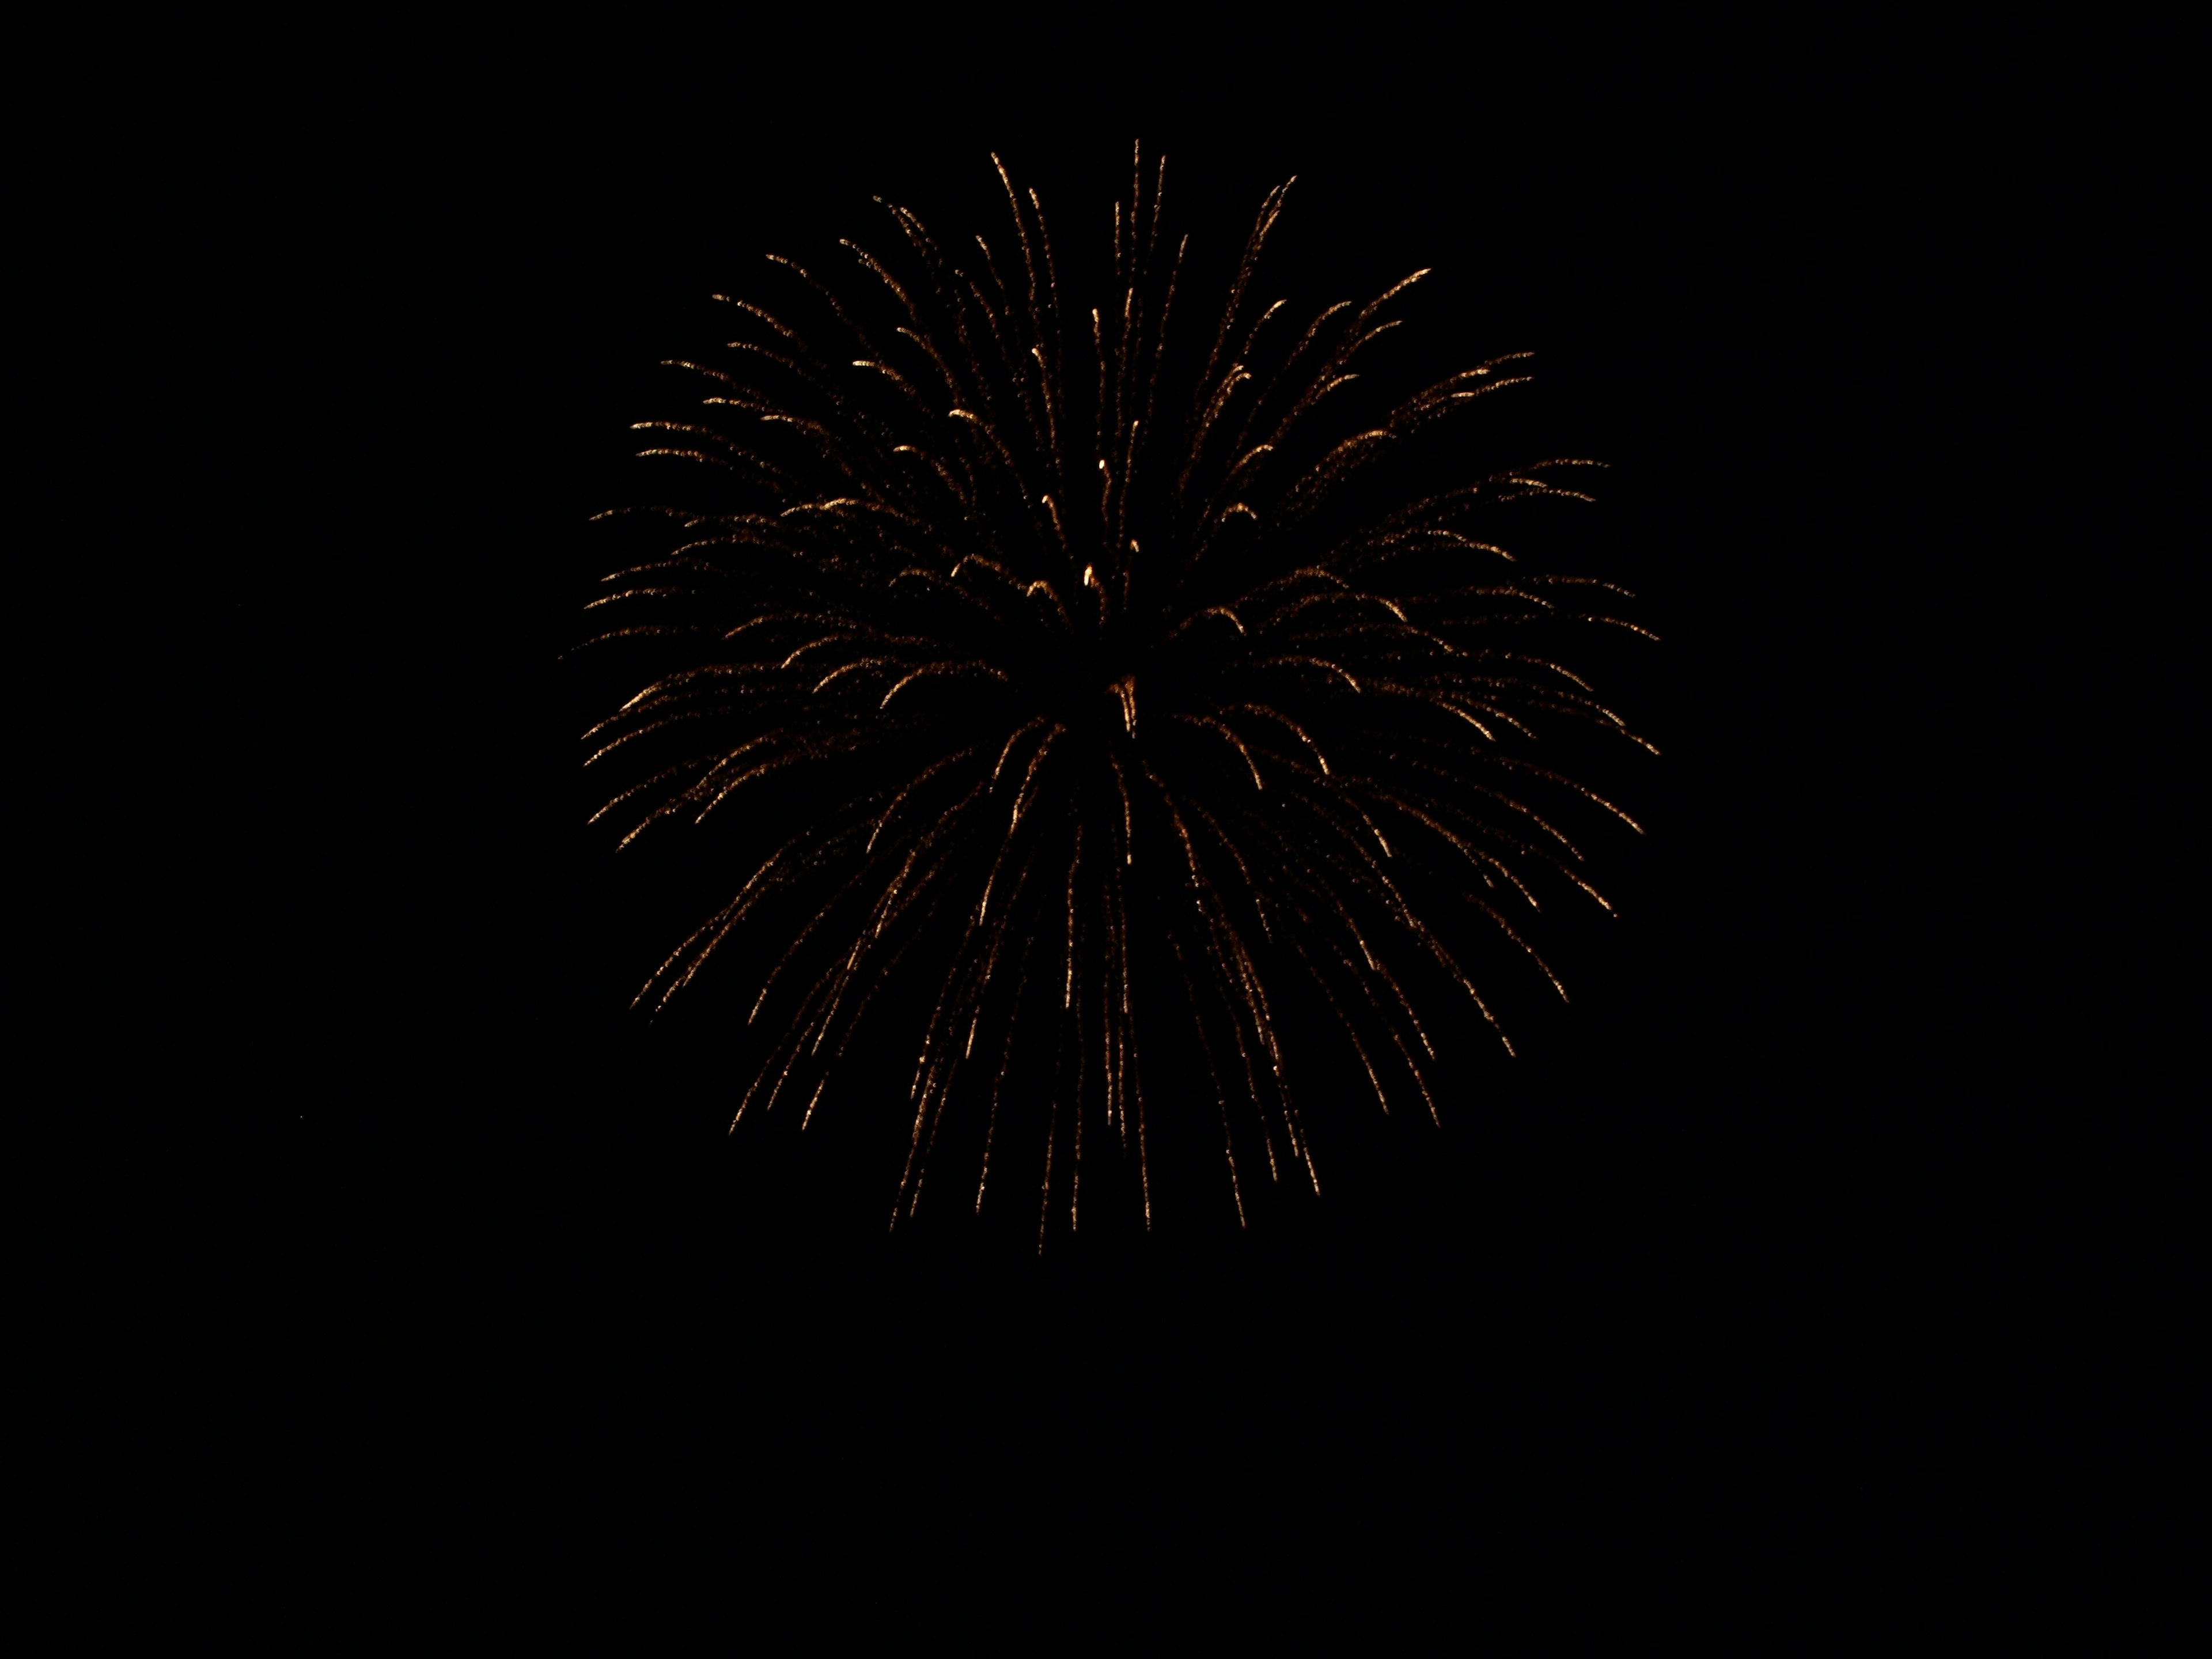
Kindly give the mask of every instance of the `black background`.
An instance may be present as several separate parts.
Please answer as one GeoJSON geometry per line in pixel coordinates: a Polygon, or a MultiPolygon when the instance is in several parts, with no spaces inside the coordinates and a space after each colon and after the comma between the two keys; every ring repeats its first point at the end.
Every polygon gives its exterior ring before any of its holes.
{"type": "Polygon", "coordinates": [[[32,704],[66,808],[45,830],[88,873],[60,882],[70,1038],[52,1092],[89,1132],[41,1257],[78,1351],[108,1437],[75,1480],[94,1537],[201,1562],[198,1592],[238,1608],[438,1595],[584,1559],[556,1597],[587,1599],[615,1561],[735,1584],[827,1562],[847,1577],[837,1612],[897,1607],[923,1629],[1050,1581],[1070,1631],[1111,1608],[1151,1628],[1194,1586],[1273,1581],[1276,1602],[1365,1592],[1407,1628],[1456,1629],[1501,1559],[1597,1563],[1560,1620],[1684,1570],[1744,1589],[1838,1573],[1861,1587],[1941,1580],[1965,1559],[2067,1565],[2118,1550],[2130,1531],[2141,1332],[2179,1328],[2144,1287],[2179,1224],[2142,1182],[2166,1085],[2136,1031],[2122,921],[2165,832],[2119,868],[2088,851],[2119,758],[2073,695],[2110,627],[2075,579],[2158,599],[2166,554],[2076,507],[2143,452],[2113,392],[2139,321],[2088,247],[2155,265],[2160,241],[2105,185],[2115,151],[2160,144],[2157,109],[2094,152],[2057,109],[2057,35],[1902,55],[1872,38],[1488,43],[1382,33],[1310,48],[1171,40],[1133,21],[1105,43],[931,31],[894,41],[731,33],[634,40],[136,43],[128,76],[90,76],[42,155],[58,202],[98,149],[97,223],[52,251],[106,355],[74,386],[105,460],[62,517],[53,631],[81,663],[32,704]],[[1528,448],[1611,461],[1581,562],[1635,586],[1664,641],[1613,682],[1667,758],[1625,785],[1651,833],[1612,857],[1623,921],[1570,939],[1571,1009],[1530,1012],[1521,1060],[1470,1073],[1439,1131],[1404,1120],[1347,1139],[1322,1200],[1165,1218],[1149,1237],[1056,1237],[1042,1256],[951,1220],[887,1237],[887,1187],[860,1154],[721,1133],[731,1097],[711,1006],[648,1030],[625,1004],[685,919],[590,831],[576,741],[606,688],[561,660],[606,553],[584,520],[641,492],[627,422],[678,413],[684,392],[653,365],[722,338],[708,294],[744,290],[762,255],[872,233],[878,193],[951,227],[985,227],[995,148],[1073,237],[1094,231],[1134,137],[1168,152],[1182,223],[1227,241],[1279,178],[1299,174],[1274,261],[1279,290],[1323,301],[1436,266],[1414,317],[1441,354],[1538,351],[1528,448]]]}

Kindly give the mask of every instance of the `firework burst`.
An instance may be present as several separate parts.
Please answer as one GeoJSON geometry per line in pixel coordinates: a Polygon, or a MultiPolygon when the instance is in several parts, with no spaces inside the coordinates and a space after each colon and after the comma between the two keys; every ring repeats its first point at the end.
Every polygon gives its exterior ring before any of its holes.
{"type": "Polygon", "coordinates": [[[1365,423],[1340,413],[1392,302],[1425,273],[1299,322],[1254,295],[1257,264],[1289,185],[1266,197],[1225,293],[1203,304],[1182,289],[1188,241],[1163,233],[1162,185],[1139,152],[1128,199],[1114,207],[1110,286],[1095,307],[1067,298],[1041,204],[1000,167],[1011,235],[959,252],[890,204],[895,258],[843,242],[838,283],[774,257],[784,303],[731,299],[739,335],[719,364],[685,363],[708,387],[699,419],[641,423],[651,454],[692,463],[712,504],[641,510],[674,526],[662,553],[609,578],[599,643],[654,653],[641,689],[589,734],[592,764],[629,769],[605,808],[631,842],[656,824],[740,813],[763,838],[728,897],[652,975],[639,1002],[662,1007],[734,938],[769,938],[743,1005],[759,1036],[732,1122],[787,1101],[810,1122],[855,1053],[902,1029],[886,1009],[914,1007],[895,1224],[919,1205],[933,1155],[960,1141],[961,1187],[979,1211],[1012,1147],[1030,1168],[1041,1243],[1052,1214],[1079,1222],[1085,1159],[1133,1160],[1146,1225],[1153,1200],[1146,1065],[1166,1030],[1217,1136],[1240,1221],[1253,1168],[1320,1186],[1286,1032],[1288,998],[1334,1030],[1384,1111],[1399,1097],[1436,1115],[1437,1022],[1472,1016],[1507,1042],[1474,973],[1502,945],[1565,994],[1526,928],[1545,887],[1595,901],[1567,814],[1627,815],[1529,753],[1540,730],[1571,721],[1642,743],[1543,643],[1546,624],[1600,622],[1607,584],[1533,571],[1480,530],[1494,505],[1525,496],[1575,497],[1576,460],[1552,460],[1436,489],[1391,489],[1386,465],[1423,431],[1522,378],[1505,357],[1437,380],[1365,423]]]}

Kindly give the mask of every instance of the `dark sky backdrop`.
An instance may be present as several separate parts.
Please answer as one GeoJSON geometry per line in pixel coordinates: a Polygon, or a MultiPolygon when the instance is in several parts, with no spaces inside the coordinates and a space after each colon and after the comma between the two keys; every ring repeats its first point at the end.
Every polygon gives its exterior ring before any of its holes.
{"type": "Polygon", "coordinates": [[[514,63],[488,42],[269,79],[213,69],[124,168],[112,313],[137,354],[128,396],[196,462],[85,510],[89,526],[157,526],[84,588],[167,690],[118,709],[118,751],[171,826],[133,851],[112,921],[163,921],[107,963],[97,1046],[127,1062],[107,1152],[144,1198],[133,1233],[88,1219],[83,1249],[126,1253],[179,1474],[158,1513],[185,1526],[220,1493],[259,1512],[258,1559],[526,1556],[538,1540],[675,1524],[713,1558],[747,1540],[970,1538],[980,1585],[1110,1534],[1135,1541],[1121,1583],[1363,1537],[1431,1583],[1513,1539],[1807,1559],[1830,1550],[1942,1553],[2005,1534],[2062,1479],[2106,1478],[2115,1428],[2068,1407],[2067,1378],[2124,1312],[2083,1279],[2078,1245],[2122,1158],[2071,1115],[2078,1064],[2036,985],[2052,921],[2014,896],[2039,860],[1997,830],[2037,757],[2082,736],[2020,678],[2033,644],[2019,574],[2056,556],[2031,499],[2051,463],[1987,413],[2109,372],[2063,277],[1993,281],[2057,204],[2078,236],[2106,210],[2034,111],[2037,78],[2008,59],[1875,69],[1862,42],[1827,72],[1732,78],[1708,41],[1656,41],[1561,68],[1407,40],[1346,55],[1047,54],[1024,78],[880,50],[846,80],[833,47],[668,40],[665,70],[602,70],[591,40],[514,63]],[[1148,1239],[1058,1240],[1041,1262],[1001,1236],[942,1224],[887,1241],[883,1181],[851,1146],[720,1135],[730,1103],[708,1008],[647,1033],[623,1005],[684,915],[586,831],[575,737],[605,686],[557,662],[605,554],[583,520],[646,490],[624,428],[686,395],[651,366],[724,337],[708,293],[745,289],[767,250],[818,252],[890,196],[949,228],[984,224],[990,148],[1042,190],[1063,240],[1091,234],[1134,135],[1168,150],[1182,223],[1227,241],[1270,183],[1300,174],[1273,266],[1278,290],[1324,301],[1436,266],[1414,320],[1449,356],[1538,350],[1528,448],[1611,460],[1580,565],[1635,586],[1666,643],[1613,682],[1668,758],[1626,785],[1652,833],[1613,859],[1624,920],[1565,939],[1571,1010],[1531,1012],[1524,1059],[1467,1077],[1445,1123],[1349,1137],[1322,1201],[1275,1204],[1251,1234],[1173,1215],[1148,1239]]]}

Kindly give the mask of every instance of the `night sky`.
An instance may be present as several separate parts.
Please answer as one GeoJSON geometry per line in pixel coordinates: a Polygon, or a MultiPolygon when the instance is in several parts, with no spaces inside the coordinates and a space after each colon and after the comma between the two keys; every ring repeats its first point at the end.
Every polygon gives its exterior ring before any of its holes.
{"type": "Polygon", "coordinates": [[[667,40],[610,69],[583,38],[526,64],[484,41],[264,82],[181,42],[206,96],[87,91],[121,128],[112,213],[80,263],[118,354],[93,399],[108,431],[167,459],[115,463],[64,536],[81,570],[64,614],[138,669],[94,690],[110,805],[70,836],[100,864],[72,1096],[97,1121],[54,1259],[108,1287],[67,1315],[118,1353],[88,1396],[139,1425],[88,1481],[133,1559],[185,1550],[210,1607],[301,1607],[646,1560],[741,1596],[753,1576],[833,1559],[853,1601],[927,1629],[1061,1583],[1041,1619],[1165,1632],[1167,1593],[1230,1580],[1375,1600],[1408,1640],[1483,1626],[1477,1588],[1504,1558],[1627,1563],[1604,1581],[1796,1575],[2067,1558],[2112,1540],[2132,1429],[2090,1400],[2148,1305],[2118,1259],[2170,1248],[2174,1212],[2134,1201],[2156,1069],[2128,1035],[2113,935],[2066,862],[2117,760],[2042,669],[2052,571],[2078,525],[2049,480],[2110,476],[2117,437],[2054,456],[2022,410],[2105,396],[2119,327],[2027,251],[2060,221],[2070,244],[2112,214],[2014,70],[1954,63],[1737,83],[1690,40],[1539,71],[1504,49],[1443,64],[1417,40],[1329,53],[1047,53],[1030,84],[882,47],[842,77],[830,46],[667,40]],[[1611,463],[1570,567],[1627,583],[1663,645],[1608,659],[1606,688],[1666,756],[1613,778],[1650,833],[1600,854],[1621,920],[1547,934],[1575,1002],[1517,1001],[1522,1058],[1467,1066],[1435,1127],[1344,1110],[1319,1198],[1279,1191],[1240,1234],[1226,1204],[1030,1247],[948,1209],[890,1237],[884,1137],[723,1132],[736,1092],[713,995],[647,1028],[627,1002],[693,917],[681,847],[612,856],[578,763],[609,683],[562,660],[608,554],[586,518],[647,493],[627,423],[679,414],[691,393],[654,364],[729,337],[707,295],[757,287],[760,256],[873,233],[878,193],[951,230],[992,229],[990,149],[1042,191],[1060,236],[1096,235],[1134,137],[1170,155],[1171,213],[1217,243],[1239,238],[1267,186],[1298,174],[1268,280],[1308,305],[1437,268],[1410,316],[1439,365],[1532,349],[1539,383],[1488,429],[1611,463]],[[966,1565],[904,1579],[927,1546],[966,1565]]]}

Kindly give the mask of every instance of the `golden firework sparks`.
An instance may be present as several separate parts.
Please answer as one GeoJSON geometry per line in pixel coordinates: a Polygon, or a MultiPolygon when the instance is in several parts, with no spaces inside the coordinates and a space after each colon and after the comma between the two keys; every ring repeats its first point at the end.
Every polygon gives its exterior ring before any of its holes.
{"type": "Polygon", "coordinates": [[[1128,200],[1115,204],[1109,292],[1069,311],[1041,203],[999,165],[1013,242],[955,258],[907,209],[884,204],[902,245],[896,260],[842,241],[857,277],[842,289],[775,255],[799,312],[728,299],[741,323],[727,367],[678,362],[708,382],[701,420],[640,422],[647,455],[683,460],[719,481],[714,506],[651,508],[677,528],[661,556],[607,578],[617,626],[592,641],[663,653],[644,686],[587,734],[591,763],[639,772],[597,815],[628,814],[623,845],[662,821],[704,821],[737,800],[778,803],[795,826],[645,983],[639,1004],[663,1007],[732,937],[797,895],[806,913],[747,1005],[768,1045],[732,1120],[792,1093],[811,1123],[870,1013],[902,973],[929,993],[907,1087],[907,1150],[892,1220],[915,1214],[947,1117],[971,1109],[981,1123],[974,1205],[980,1211],[1012,1109],[1040,1115],[1039,1248],[1060,1196],[1076,1226],[1085,1155],[1133,1158],[1148,1227],[1152,1196],[1139,1019],[1177,1018],[1196,1040],[1239,1220],[1246,1214],[1239,1146],[1320,1188],[1277,1012],[1293,979],[1332,1016],[1383,1110],[1408,1090],[1436,1116],[1428,1000],[1448,990],[1506,1038],[1463,957],[1473,921],[1566,991],[1510,915],[1553,880],[1603,905],[1577,846],[1537,806],[1546,794],[1621,809],[1524,752],[1545,726],[1572,721],[1644,744],[1583,678],[1525,643],[1546,623],[1638,627],[1589,608],[1611,585],[1534,572],[1471,526],[1499,501],[1589,496],[1566,482],[1589,460],[1551,459],[1410,498],[1375,484],[1378,467],[1429,426],[1522,379],[1520,353],[1447,375],[1347,434],[1328,420],[1417,271],[1363,307],[1328,305],[1298,331],[1250,292],[1289,184],[1262,202],[1218,318],[1185,341],[1176,310],[1189,241],[1163,240],[1164,163],[1148,175],[1139,149],[1128,200]]]}

